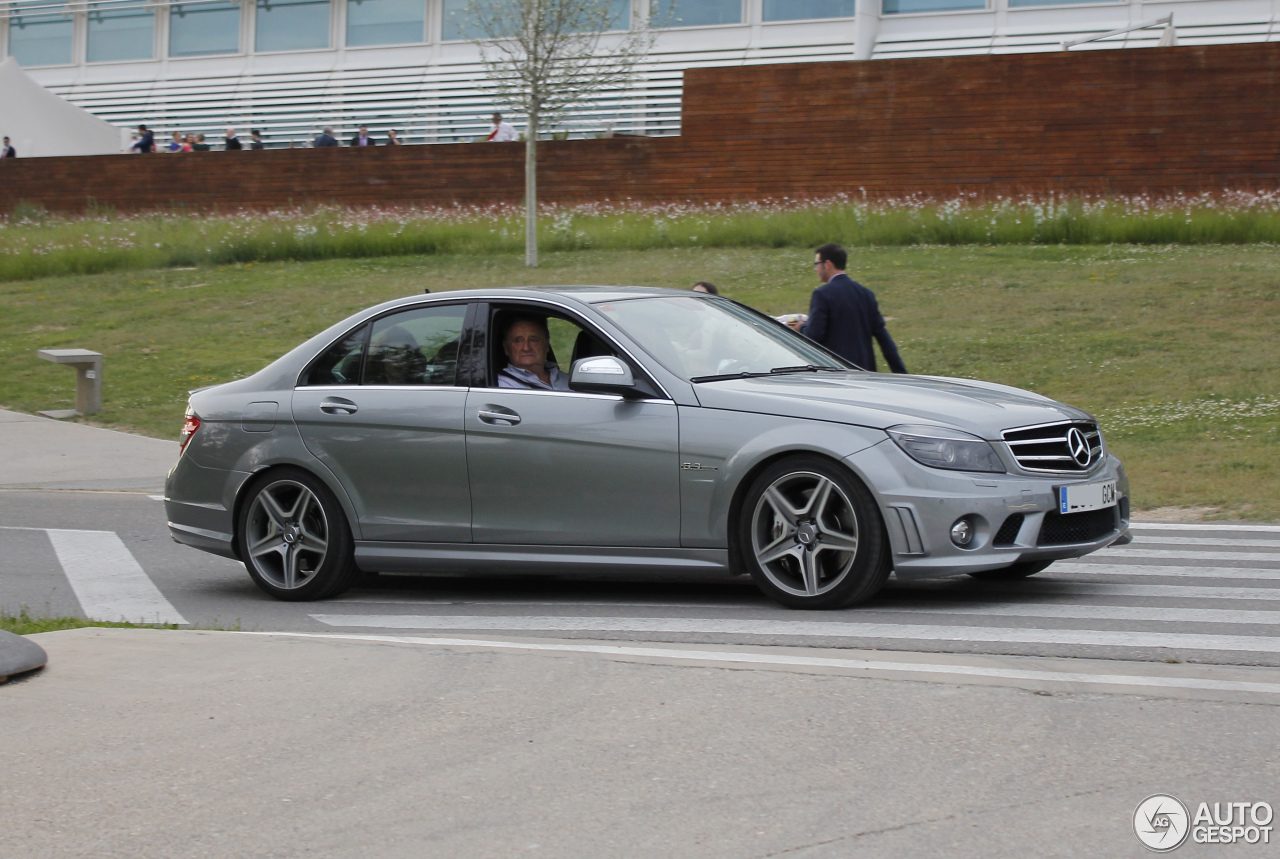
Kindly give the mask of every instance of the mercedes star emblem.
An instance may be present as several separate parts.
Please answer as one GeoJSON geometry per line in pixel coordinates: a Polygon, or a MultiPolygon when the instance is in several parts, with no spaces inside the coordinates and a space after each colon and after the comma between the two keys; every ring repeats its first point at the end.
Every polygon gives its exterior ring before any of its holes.
{"type": "Polygon", "coordinates": [[[1077,427],[1072,427],[1067,431],[1066,440],[1069,452],[1073,459],[1079,466],[1084,467],[1088,465],[1091,459],[1091,452],[1086,438],[1083,432],[1077,427]]]}

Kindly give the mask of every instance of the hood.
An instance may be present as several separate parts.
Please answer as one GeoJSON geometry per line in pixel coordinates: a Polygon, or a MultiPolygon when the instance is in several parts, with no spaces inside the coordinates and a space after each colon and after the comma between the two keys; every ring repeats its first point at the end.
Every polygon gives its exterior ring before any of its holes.
{"type": "Polygon", "coordinates": [[[990,440],[999,440],[1002,430],[1064,420],[1091,420],[1086,412],[1022,389],[978,381],[925,376],[853,372],[845,373],[797,373],[766,377],[700,383],[694,386],[702,407],[838,422],[881,429],[903,424],[941,425],[969,432],[990,440]]]}

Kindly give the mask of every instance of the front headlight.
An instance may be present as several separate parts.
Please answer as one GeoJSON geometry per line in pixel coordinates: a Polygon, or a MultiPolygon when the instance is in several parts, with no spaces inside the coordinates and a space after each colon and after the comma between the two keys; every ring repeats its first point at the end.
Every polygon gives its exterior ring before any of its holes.
{"type": "Polygon", "coordinates": [[[968,433],[936,426],[906,425],[889,428],[886,432],[905,453],[917,462],[930,467],[953,470],[1002,473],[1007,471],[995,451],[987,441],[968,433]]]}

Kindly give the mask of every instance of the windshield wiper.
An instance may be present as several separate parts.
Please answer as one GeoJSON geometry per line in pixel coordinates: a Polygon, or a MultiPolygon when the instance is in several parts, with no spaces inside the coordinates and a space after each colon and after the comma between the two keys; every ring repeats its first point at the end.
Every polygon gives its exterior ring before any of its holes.
{"type": "Polygon", "coordinates": [[[755,372],[743,371],[736,373],[710,375],[691,377],[689,381],[695,383],[718,381],[736,379],[758,378],[771,375],[771,372],[755,372]]]}
{"type": "Polygon", "coordinates": [[[822,371],[843,372],[845,368],[833,367],[808,364],[804,365],[790,366],[772,368],[769,374],[782,374],[794,372],[815,372],[822,371]]]}
{"type": "Polygon", "coordinates": [[[798,365],[774,368],[767,372],[752,372],[746,371],[733,373],[692,377],[689,382],[697,383],[739,379],[756,378],[798,372],[811,372],[824,371],[843,372],[845,368],[831,367],[812,365],[798,365]]]}

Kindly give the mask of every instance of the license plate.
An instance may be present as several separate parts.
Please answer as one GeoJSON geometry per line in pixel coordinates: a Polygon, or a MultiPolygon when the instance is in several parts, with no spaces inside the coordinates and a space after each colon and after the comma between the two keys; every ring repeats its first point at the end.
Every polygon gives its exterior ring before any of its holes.
{"type": "Polygon", "coordinates": [[[1059,487],[1060,513],[1065,514],[1101,509],[1114,506],[1117,502],[1116,481],[1109,481],[1104,483],[1082,484],[1059,487]]]}

